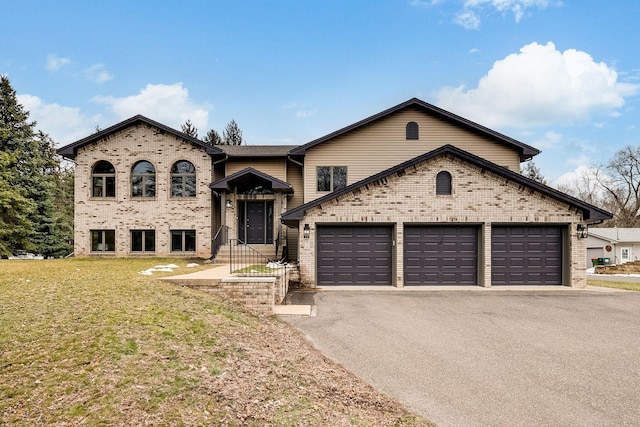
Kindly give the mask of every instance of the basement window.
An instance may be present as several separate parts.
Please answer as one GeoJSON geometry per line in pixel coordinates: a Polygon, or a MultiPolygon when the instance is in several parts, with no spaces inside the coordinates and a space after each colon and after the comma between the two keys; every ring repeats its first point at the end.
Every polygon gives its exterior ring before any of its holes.
{"type": "Polygon", "coordinates": [[[196,248],[196,237],[195,230],[171,230],[171,252],[195,252],[196,248]]]}
{"type": "Polygon", "coordinates": [[[155,230],[131,230],[131,252],[155,252],[155,230]]]}
{"type": "Polygon", "coordinates": [[[91,230],[91,252],[115,252],[115,230],[91,230]]]}

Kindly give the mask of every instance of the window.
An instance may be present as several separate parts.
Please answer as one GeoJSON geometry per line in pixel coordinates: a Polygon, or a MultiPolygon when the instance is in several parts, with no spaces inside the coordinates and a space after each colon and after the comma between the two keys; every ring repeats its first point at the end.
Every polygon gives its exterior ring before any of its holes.
{"type": "Polygon", "coordinates": [[[436,195],[452,195],[452,177],[450,173],[446,171],[442,171],[437,174],[436,179],[436,195]]]}
{"type": "Polygon", "coordinates": [[[132,197],[154,197],[156,190],[156,175],[154,166],[149,161],[140,161],[135,164],[132,170],[131,182],[132,184],[132,197]]]}
{"type": "Polygon", "coordinates": [[[91,230],[91,252],[115,252],[115,230],[91,230]]]}
{"type": "Polygon", "coordinates": [[[406,139],[409,140],[418,140],[419,138],[419,127],[417,123],[415,122],[408,122],[406,126],[406,139]]]}
{"type": "Polygon", "coordinates": [[[335,166],[331,167],[327,166],[319,166],[317,169],[317,191],[334,191],[347,187],[347,166],[335,166]]]}
{"type": "Polygon", "coordinates": [[[191,162],[184,161],[179,161],[174,164],[171,170],[171,197],[196,197],[196,171],[194,166],[191,162]]]}
{"type": "Polygon", "coordinates": [[[155,230],[131,230],[131,252],[155,252],[155,230]]]}
{"type": "Polygon", "coordinates": [[[111,198],[115,197],[115,169],[112,164],[106,161],[99,161],[94,165],[92,173],[92,197],[107,198],[111,198]]]}
{"type": "Polygon", "coordinates": [[[195,252],[196,246],[196,241],[195,230],[171,230],[171,252],[195,252]]]}

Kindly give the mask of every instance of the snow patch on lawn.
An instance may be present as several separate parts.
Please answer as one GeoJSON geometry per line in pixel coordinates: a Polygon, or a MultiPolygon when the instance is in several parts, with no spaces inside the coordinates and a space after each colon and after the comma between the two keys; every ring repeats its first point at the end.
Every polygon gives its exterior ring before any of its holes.
{"type": "Polygon", "coordinates": [[[179,266],[174,264],[169,264],[167,265],[157,265],[148,269],[139,272],[139,274],[144,275],[152,275],[154,271],[155,272],[173,272],[173,270],[179,268],[179,266]]]}

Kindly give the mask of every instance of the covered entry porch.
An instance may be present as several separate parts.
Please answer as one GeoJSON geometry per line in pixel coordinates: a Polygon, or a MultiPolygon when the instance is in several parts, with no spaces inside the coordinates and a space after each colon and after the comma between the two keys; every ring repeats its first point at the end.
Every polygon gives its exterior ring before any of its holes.
{"type": "Polygon", "coordinates": [[[287,232],[277,219],[286,211],[288,196],[293,194],[293,187],[288,183],[253,168],[247,168],[214,182],[208,186],[218,194],[220,217],[218,231],[214,237],[212,251],[217,260],[225,263],[229,244],[240,245],[250,245],[268,258],[283,258],[287,256],[287,232]]]}

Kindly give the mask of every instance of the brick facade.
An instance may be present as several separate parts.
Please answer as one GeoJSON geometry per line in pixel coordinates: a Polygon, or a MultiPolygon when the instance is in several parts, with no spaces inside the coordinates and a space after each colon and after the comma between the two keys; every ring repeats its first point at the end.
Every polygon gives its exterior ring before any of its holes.
{"type": "Polygon", "coordinates": [[[76,160],[75,193],[75,256],[86,256],[94,254],[118,256],[154,255],[159,256],[192,256],[206,258],[211,255],[211,234],[213,209],[211,192],[208,186],[212,178],[212,160],[203,149],[160,129],[141,123],[78,149],[76,160]],[[197,197],[172,198],[170,191],[170,172],[174,162],[186,159],[196,167],[197,197]],[[131,171],[134,164],[141,160],[151,161],[156,171],[156,196],[148,198],[131,198],[131,171]],[[92,197],[92,167],[100,160],[109,161],[116,169],[116,198],[104,198],[92,197]],[[196,251],[183,253],[171,251],[170,230],[196,230],[196,251]],[[131,230],[155,230],[156,240],[154,253],[131,252],[131,230]],[[115,252],[91,252],[91,230],[115,230],[115,252]]]}
{"type": "Polygon", "coordinates": [[[481,227],[479,255],[479,285],[491,287],[491,224],[550,224],[562,226],[565,230],[564,265],[563,280],[564,284],[583,288],[586,284],[584,261],[586,254],[585,240],[576,238],[576,224],[582,221],[582,213],[561,202],[514,183],[483,169],[452,156],[442,155],[412,167],[399,174],[394,174],[313,208],[306,212],[305,219],[299,223],[299,232],[302,237],[304,224],[309,224],[311,229],[310,238],[300,238],[299,264],[302,284],[313,285],[316,275],[316,247],[315,232],[317,224],[393,224],[395,231],[395,251],[394,286],[403,287],[403,225],[408,224],[473,224],[481,227]],[[452,174],[452,195],[435,195],[436,175],[444,169],[452,174]]]}

